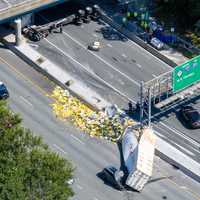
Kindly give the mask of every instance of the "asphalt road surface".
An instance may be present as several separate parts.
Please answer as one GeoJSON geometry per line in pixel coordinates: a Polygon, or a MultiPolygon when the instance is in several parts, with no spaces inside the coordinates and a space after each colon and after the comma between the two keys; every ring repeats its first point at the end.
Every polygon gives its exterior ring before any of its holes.
{"type": "Polygon", "coordinates": [[[87,199],[88,200],[104,200],[108,199],[125,200],[131,199],[146,200],[164,199],[177,200],[199,200],[200,196],[199,188],[199,184],[183,174],[177,169],[169,165],[157,157],[155,160],[153,176],[151,182],[146,186],[141,194],[133,192],[120,192],[103,182],[97,175],[105,166],[110,165],[119,166],[119,152],[117,146],[111,143],[99,139],[91,138],[85,134],[79,131],[68,122],[59,121],[53,114],[49,105],[53,100],[46,95],[51,92],[54,87],[54,84],[48,80],[6,49],[0,47],[0,80],[6,84],[10,93],[10,97],[8,100],[9,105],[14,111],[19,113],[22,117],[24,126],[31,129],[35,134],[43,137],[45,142],[48,143],[53,150],[58,152],[62,156],[71,160],[75,168],[75,183],[72,185],[76,194],[72,199],[77,200],[87,199]]]}
{"type": "MultiPolygon", "coordinates": [[[[131,41],[126,38],[118,32],[114,30],[104,23],[91,22],[91,23],[80,26],[70,25],[63,27],[63,34],[57,33],[52,34],[47,38],[37,43],[38,47],[35,47],[40,53],[57,65],[70,73],[75,77],[82,80],[90,87],[95,90],[107,100],[118,105],[122,108],[127,108],[128,101],[136,102],[138,98],[139,87],[140,81],[147,81],[173,69],[131,41]],[[90,43],[97,40],[100,41],[102,46],[101,50],[98,52],[89,51],[87,48],[90,43]],[[110,30],[107,32],[104,30],[110,30]]],[[[177,119],[178,111],[177,109],[168,114],[164,114],[161,118],[154,122],[154,126],[159,136],[171,144],[178,149],[198,162],[200,162],[200,137],[199,130],[189,130],[177,119]]],[[[45,23],[51,21],[55,16],[55,10],[52,11],[39,13],[36,18],[40,22],[45,23]]],[[[64,6],[58,9],[60,14],[67,13],[67,11],[63,12],[64,6]]],[[[196,102],[196,107],[200,107],[200,103],[196,102]]]]}

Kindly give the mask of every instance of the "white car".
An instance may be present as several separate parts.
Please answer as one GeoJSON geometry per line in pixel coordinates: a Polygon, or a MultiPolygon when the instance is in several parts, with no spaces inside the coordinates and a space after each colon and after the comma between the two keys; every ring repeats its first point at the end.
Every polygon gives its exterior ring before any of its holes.
{"type": "Polygon", "coordinates": [[[150,44],[156,48],[156,49],[161,50],[163,48],[164,44],[163,42],[158,39],[154,37],[154,38],[151,39],[150,44]]]}
{"type": "Polygon", "coordinates": [[[91,50],[95,51],[99,51],[101,46],[99,41],[96,41],[94,42],[88,46],[88,49],[91,50]]]}

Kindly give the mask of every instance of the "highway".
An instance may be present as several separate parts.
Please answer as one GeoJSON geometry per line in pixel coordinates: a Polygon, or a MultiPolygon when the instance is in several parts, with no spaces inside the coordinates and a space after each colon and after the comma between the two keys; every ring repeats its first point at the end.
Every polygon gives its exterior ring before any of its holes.
{"type": "MultiPolygon", "coordinates": [[[[69,72],[73,76],[83,81],[90,87],[96,91],[109,101],[118,105],[122,108],[127,108],[128,101],[136,102],[138,98],[139,87],[140,81],[147,81],[165,72],[172,70],[172,68],[155,57],[143,49],[133,42],[129,40],[119,33],[111,28],[109,40],[102,32],[102,29],[108,29],[108,25],[104,23],[92,22],[88,24],[84,24],[81,26],[69,25],[63,28],[63,34],[57,33],[52,34],[47,38],[38,42],[36,49],[55,64],[69,72]],[[96,40],[99,40],[103,46],[99,52],[95,52],[87,50],[87,45],[96,40]]],[[[200,162],[200,145],[199,143],[200,139],[199,130],[189,130],[180,123],[176,116],[178,110],[174,110],[156,121],[154,126],[159,136],[185,154],[189,156],[198,162],[200,162]]],[[[53,11],[39,13],[36,17],[41,22],[50,22],[55,16],[56,11],[52,10],[53,11]]],[[[58,10],[60,11],[57,16],[67,13],[67,10],[61,12],[64,6],[58,10]]],[[[198,101],[196,107],[200,106],[198,101]]]]}
{"type": "Polygon", "coordinates": [[[24,126],[31,129],[35,134],[43,137],[45,142],[50,145],[53,150],[58,152],[62,156],[71,160],[75,168],[75,182],[73,186],[76,195],[71,199],[76,200],[88,199],[86,200],[105,200],[109,199],[124,200],[128,200],[132,199],[139,200],[171,199],[182,200],[200,200],[199,184],[183,174],[182,172],[164,162],[156,156],[153,175],[151,182],[146,186],[141,194],[132,192],[120,192],[109,186],[103,183],[103,181],[96,176],[101,171],[104,166],[111,165],[119,166],[119,152],[116,145],[105,141],[94,138],[91,138],[74,127],[68,122],[59,121],[53,114],[49,104],[53,102],[48,95],[54,87],[54,83],[51,82],[21,60],[8,50],[4,48],[0,48],[0,80],[6,83],[7,86],[10,93],[10,97],[8,101],[10,108],[22,116],[24,126]]]}

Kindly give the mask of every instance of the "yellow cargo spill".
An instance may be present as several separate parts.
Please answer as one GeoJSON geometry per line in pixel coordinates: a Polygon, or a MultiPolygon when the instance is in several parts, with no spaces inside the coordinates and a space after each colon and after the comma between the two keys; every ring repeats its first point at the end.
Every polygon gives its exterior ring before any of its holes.
{"type": "Polygon", "coordinates": [[[113,118],[109,119],[105,113],[105,112],[101,111],[97,112],[93,110],[86,105],[78,99],[69,94],[68,90],[63,90],[61,87],[57,86],[53,91],[51,95],[55,102],[51,104],[53,111],[57,117],[63,120],[67,119],[73,122],[73,124],[83,131],[87,133],[91,136],[94,136],[103,137],[112,141],[116,141],[121,136],[125,129],[128,125],[133,125],[134,121],[126,117],[122,118],[120,118],[120,114],[118,112],[113,118]]]}

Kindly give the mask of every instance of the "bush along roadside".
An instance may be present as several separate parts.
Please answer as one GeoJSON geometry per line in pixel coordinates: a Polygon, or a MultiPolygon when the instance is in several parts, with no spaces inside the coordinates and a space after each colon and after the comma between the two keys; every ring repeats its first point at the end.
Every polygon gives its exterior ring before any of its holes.
{"type": "Polygon", "coordinates": [[[68,182],[73,176],[73,168],[71,163],[50,150],[48,146],[44,144],[41,137],[37,137],[32,134],[30,130],[26,129],[21,126],[21,117],[9,110],[5,101],[1,100],[0,103],[0,136],[1,134],[0,146],[0,199],[15,200],[13,199],[28,200],[36,199],[54,200],[52,199],[66,200],[73,196],[74,193],[68,182]]]}

